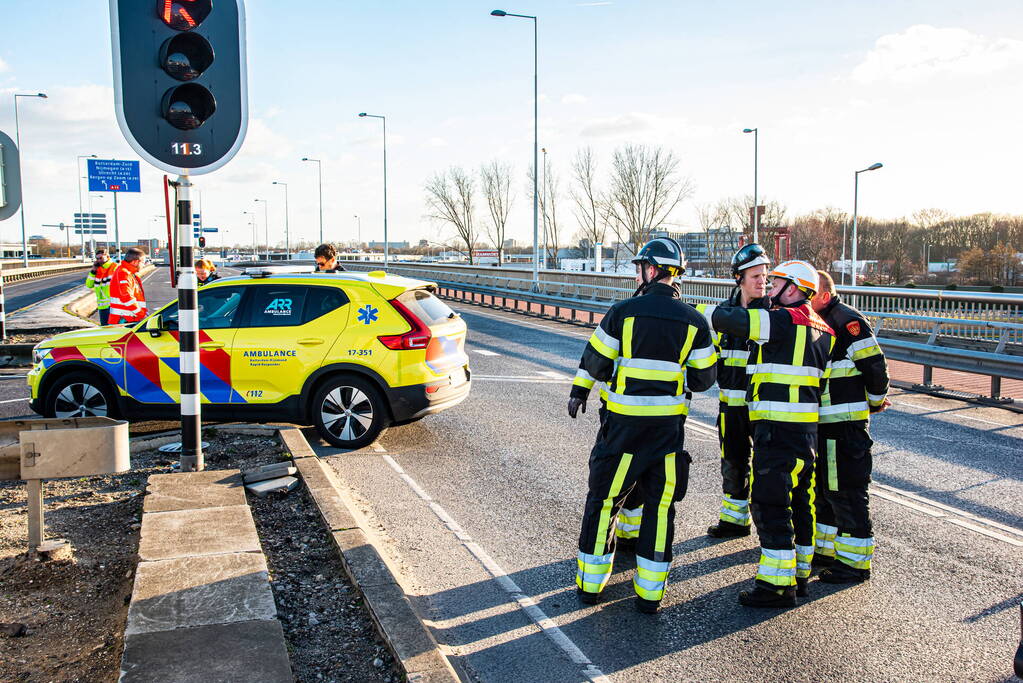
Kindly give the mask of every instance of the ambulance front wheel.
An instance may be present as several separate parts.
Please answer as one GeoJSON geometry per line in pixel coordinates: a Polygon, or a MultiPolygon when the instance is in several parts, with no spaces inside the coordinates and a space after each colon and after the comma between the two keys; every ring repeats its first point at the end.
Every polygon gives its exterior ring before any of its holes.
{"type": "Polygon", "coordinates": [[[340,376],[328,379],[318,389],[312,404],[312,419],[320,435],[332,445],[339,448],[354,449],[370,445],[381,433],[389,420],[387,409],[378,389],[368,381],[354,376],[340,376]]]}
{"type": "Polygon", "coordinates": [[[45,405],[45,414],[57,418],[98,417],[115,417],[117,412],[116,398],[106,384],[94,374],[89,372],[71,372],[55,382],[48,392],[45,405]]]}

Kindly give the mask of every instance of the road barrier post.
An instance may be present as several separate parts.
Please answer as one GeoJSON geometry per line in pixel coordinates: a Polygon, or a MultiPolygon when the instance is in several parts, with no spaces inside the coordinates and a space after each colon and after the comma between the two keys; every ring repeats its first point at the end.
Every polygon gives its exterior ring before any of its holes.
{"type": "Polygon", "coordinates": [[[178,315],[179,326],[180,396],[182,443],[180,458],[180,472],[201,471],[205,468],[201,440],[201,420],[198,341],[197,279],[195,274],[193,253],[194,243],[192,220],[191,183],[187,174],[178,178],[176,187],[177,193],[177,241],[179,246],[178,315]]]}

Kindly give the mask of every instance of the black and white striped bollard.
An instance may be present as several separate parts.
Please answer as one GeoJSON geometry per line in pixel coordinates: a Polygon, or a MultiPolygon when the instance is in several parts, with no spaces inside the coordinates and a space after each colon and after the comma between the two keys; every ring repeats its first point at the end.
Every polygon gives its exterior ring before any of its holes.
{"type": "Polygon", "coordinates": [[[3,290],[3,275],[1,270],[0,272],[0,339],[6,344],[7,338],[4,295],[3,290]]]}
{"type": "Polygon", "coordinates": [[[182,435],[180,457],[180,472],[202,471],[204,467],[201,439],[201,421],[198,340],[197,280],[194,267],[193,251],[194,243],[190,194],[191,184],[188,175],[183,175],[178,178],[176,189],[177,199],[177,236],[179,248],[179,268],[180,276],[177,284],[178,300],[180,398],[182,435]]]}

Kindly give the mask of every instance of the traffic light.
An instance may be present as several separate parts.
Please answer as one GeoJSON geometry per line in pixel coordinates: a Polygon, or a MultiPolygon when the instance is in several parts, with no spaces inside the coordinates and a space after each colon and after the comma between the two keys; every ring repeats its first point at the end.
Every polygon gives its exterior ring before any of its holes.
{"type": "Polygon", "coordinates": [[[243,0],[110,0],[116,106],[119,125],[128,142],[140,156],[167,173],[199,175],[215,170],[231,159],[241,146],[248,125],[245,50],[245,20],[243,0]]]}
{"type": "Polygon", "coordinates": [[[205,236],[200,236],[198,239],[198,244],[201,249],[205,249],[206,245],[206,240],[205,236]]]}

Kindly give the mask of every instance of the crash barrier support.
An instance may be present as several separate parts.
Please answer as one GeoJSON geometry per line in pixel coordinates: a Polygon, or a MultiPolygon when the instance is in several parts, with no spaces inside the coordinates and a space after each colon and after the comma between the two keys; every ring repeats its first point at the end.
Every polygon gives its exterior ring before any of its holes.
{"type": "MultiPolygon", "coordinates": [[[[864,287],[846,287],[845,294],[857,296],[866,316],[874,322],[879,342],[889,358],[921,365],[923,369],[922,389],[932,388],[933,367],[991,376],[991,398],[999,402],[1012,402],[1000,396],[1002,378],[1023,380],[1023,297],[988,293],[961,292],[950,293],[927,290],[909,291],[864,287]],[[922,311],[911,313],[894,312],[893,297],[907,302],[922,301],[947,315],[927,315],[922,311]],[[986,313],[989,318],[968,318],[965,314],[971,311],[986,313]],[[971,305],[952,308],[955,302],[971,305]]],[[[441,296],[471,303],[578,322],[590,325],[616,301],[631,297],[635,291],[633,280],[620,277],[613,284],[542,280],[537,288],[531,279],[512,277],[494,269],[487,273],[436,270],[398,265],[390,268],[391,272],[436,282],[441,296]]],[[[693,286],[694,279],[682,282],[683,299],[696,303],[715,303],[726,297],[728,293],[693,286]]],[[[345,263],[351,270],[372,270],[377,264],[345,263]]]]}

